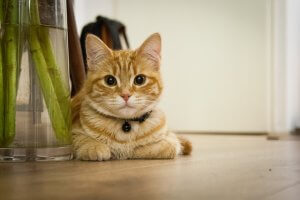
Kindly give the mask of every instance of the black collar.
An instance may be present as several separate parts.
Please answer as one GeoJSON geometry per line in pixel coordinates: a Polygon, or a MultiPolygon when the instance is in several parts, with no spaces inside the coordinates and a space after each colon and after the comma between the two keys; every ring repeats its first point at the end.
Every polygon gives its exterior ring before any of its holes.
{"type": "Polygon", "coordinates": [[[146,113],[140,117],[136,118],[128,119],[124,119],[122,120],[129,121],[138,121],[140,123],[144,122],[145,120],[149,118],[149,117],[152,112],[153,111],[150,111],[146,113]]]}
{"type": "Polygon", "coordinates": [[[122,126],[122,128],[123,132],[127,133],[131,131],[131,124],[128,122],[133,121],[135,121],[141,123],[142,123],[149,118],[149,117],[152,112],[153,111],[148,111],[150,112],[147,112],[140,117],[128,119],[119,118],[103,114],[104,113],[99,113],[102,115],[108,118],[120,120],[123,120],[124,122],[122,126]]]}

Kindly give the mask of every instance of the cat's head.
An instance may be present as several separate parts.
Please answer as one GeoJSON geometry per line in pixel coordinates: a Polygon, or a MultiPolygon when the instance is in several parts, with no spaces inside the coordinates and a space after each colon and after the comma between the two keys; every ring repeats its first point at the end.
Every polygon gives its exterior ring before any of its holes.
{"type": "Polygon", "coordinates": [[[103,113],[112,116],[120,118],[131,118],[138,117],[151,110],[158,103],[163,87],[161,79],[160,70],[161,37],[157,32],[148,38],[137,50],[126,50],[114,51],[109,48],[96,36],[89,34],[86,39],[86,47],[88,70],[88,76],[87,81],[89,86],[89,90],[88,94],[90,102],[94,108],[103,113]]]}

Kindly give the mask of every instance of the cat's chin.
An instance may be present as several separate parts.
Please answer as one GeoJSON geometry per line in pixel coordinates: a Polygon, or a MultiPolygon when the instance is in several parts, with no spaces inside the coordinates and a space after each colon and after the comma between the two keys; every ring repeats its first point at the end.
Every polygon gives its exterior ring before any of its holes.
{"type": "Polygon", "coordinates": [[[134,107],[127,106],[120,108],[118,111],[118,113],[120,118],[133,118],[137,117],[137,109],[134,107]]]}

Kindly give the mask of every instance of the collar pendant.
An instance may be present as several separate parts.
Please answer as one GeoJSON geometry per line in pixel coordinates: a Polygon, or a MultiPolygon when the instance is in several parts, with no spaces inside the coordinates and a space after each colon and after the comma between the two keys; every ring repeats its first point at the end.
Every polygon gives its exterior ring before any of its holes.
{"type": "Polygon", "coordinates": [[[138,118],[130,119],[125,120],[125,121],[122,126],[122,131],[123,129],[124,133],[126,133],[130,132],[132,127],[131,128],[131,124],[127,121],[136,121],[140,123],[142,123],[147,119],[148,119],[152,111],[150,111],[146,113],[142,116],[138,118]]]}
{"type": "Polygon", "coordinates": [[[126,133],[130,132],[131,128],[131,124],[127,121],[125,121],[122,126],[122,130],[126,133]]]}

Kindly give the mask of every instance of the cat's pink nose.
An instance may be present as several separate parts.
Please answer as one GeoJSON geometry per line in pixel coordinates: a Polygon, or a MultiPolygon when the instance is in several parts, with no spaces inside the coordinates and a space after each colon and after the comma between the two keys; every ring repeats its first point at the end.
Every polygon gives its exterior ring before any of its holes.
{"type": "Polygon", "coordinates": [[[120,96],[125,100],[123,101],[127,102],[131,95],[127,94],[123,94],[121,95],[120,96]]]}

